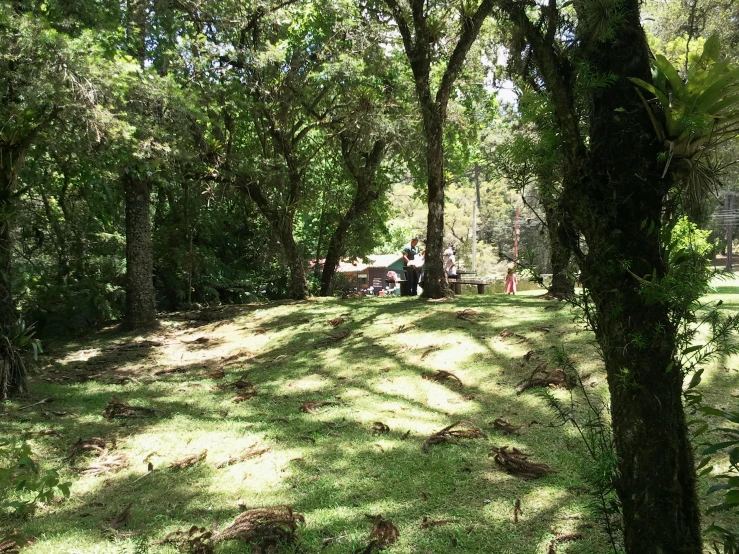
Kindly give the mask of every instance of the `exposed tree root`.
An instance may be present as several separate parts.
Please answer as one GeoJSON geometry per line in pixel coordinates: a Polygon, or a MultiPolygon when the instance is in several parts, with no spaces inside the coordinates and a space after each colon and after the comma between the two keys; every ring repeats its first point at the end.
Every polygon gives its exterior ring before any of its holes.
{"type": "MultiPolygon", "coordinates": [[[[99,437],[93,437],[85,439],[81,438],[69,447],[66,458],[72,465],[77,457],[91,453],[101,456],[108,453],[108,442],[106,439],[99,437]]],[[[110,448],[112,451],[116,446],[116,442],[113,438],[110,448]]]]}
{"type": "Polygon", "coordinates": [[[316,408],[324,406],[333,405],[339,405],[339,402],[327,401],[304,401],[302,407],[301,405],[300,411],[311,414],[317,414],[316,408]]]}
{"type": "Polygon", "coordinates": [[[378,421],[373,423],[373,434],[386,434],[390,431],[389,427],[385,424],[381,422],[378,421]]]}
{"type": "Polygon", "coordinates": [[[424,516],[421,523],[420,528],[423,529],[429,529],[427,528],[442,526],[451,523],[455,523],[459,520],[450,519],[436,520],[431,520],[424,516]]]}
{"type": "Polygon", "coordinates": [[[396,526],[388,520],[383,519],[382,514],[374,516],[366,516],[373,519],[373,526],[368,539],[370,541],[366,548],[361,551],[361,554],[370,554],[375,551],[382,550],[394,544],[397,540],[399,536],[399,532],[396,526]]]}
{"type": "Polygon", "coordinates": [[[493,423],[493,427],[498,430],[506,434],[517,434],[517,431],[523,427],[514,425],[501,418],[497,418],[493,423]]]}
{"type": "Polygon", "coordinates": [[[325,343],[328,344],[335,344],[340,342],[344,340],[351,334],[351,330],[348,328],[343,328],[330,333],[326,333],[327,337],[325,343]]]}
{"type": "Polygon", "coordinates": [[[517,395],[531,388],[538,387],[563,387],[569,389],[573,388],[575,384],[561,368],[556,368],[548,372],[548,362],[542,362],[535,369],[529,378],[520,383],[517,389],[517,395]]]}
{"type": "Polygon", "coordinates": [[[115,396],[113,396],[103,412],[103,414],[106,419],[122,418],[141,418],[153,416],[156,413],[154,409],[129,405],[115,396]]]}
{"type": "Polygon", "coordinates": [[[425,349],[421,355],[420,359],[422,360],[433,352],[441,350],[442,349],[438,346],[433,345],[425,349]]]}
{"type": "Polygon", "coordinates": [[[214,544],[229,540],[238,540],[249,543],[254,543],[259,552],[267,551],[271,552],[280,543],[289,543],[294,541],[296,531],[299,523],[305,523],[304,515],[294,512],[289,505],[280,505],[272,507],[248,510],[237,516],[231,525],[220,532],[214,534],[212,540],[214,544]]]}
{"type": "Polygon", "coordinates": [[[469,309],[465,309],[456,312],[456,318],[462,320],[470,322],[475,322],[479,314],[473,310],[469,309]]]}
{"type": "Polygon", "coordinates": [[[458,444],[454,439],[459,438],[485,438],[486,436],[483,431],[476,426],[472,422],[465,420],[461,420],[433,434],[427,438],[423,445],[423,451],[428,452],[430,446],[447,442],[458,444]]]}
{"type": "Polygon", "coordinates": [[[498,335],[502,338],[509,338],[514,337],[519,339],[518,343],[524,343],[529,341],[530,340],[526,337],[522,335],[516,334],[511,332],[506,329],[505,329],[498,335]]]}
{"type": "Polygon", "coordinates": [[[155,543],[162,545],[168,544],[174,546],[181,552],[189,554],[213,554],[212,531],[203,527],[193,526],[187,531],[178,530],[168,534],[164,539],[155,543]]]}
{"type": "Polygon", "coordinates": [[[269,447],[252,447],[235,456],[230,457],[226,460],[216,463],[215,466],[217,469],[221,469],[230,465],[248,460],[260,456],[265,453],[270,451],[269,447]]]}
{"type": "Polygon", "coordinates": [[[128,457],[122,453],[115,454],[106,452],[94,461],[86,468],[81,472],[86,475],[99,475],[110,472],[116,472],[129,466],[129,462],[128,457]]]}
{"type": "Polygon", "coordinates": [[[508,450],[508,445],[501,448],[494,448],[489,455],[493,457],[496,464],[500,466],[505,472],[518,477],[534,479],[555,472],[547,464],[530,462],[526,459],[530,456],[515,448],[508,450]]]}
{"type": "Polygon", "coordinates": [[[170,464],[170,469],[183,469],[194,465],[204,460],[207,456],[207,449],[199,453],[200,454],[195,454],[185,457],[170,464]]]}
{"type": "Polygon", "coordinates": [[[573,532],[575,533],[568,533],[560,534],[551,540],[548,546],[547,554],[556,554],[556,546],[562,543],[575,540],[579,540],[583,538],[583,533],[573,532]]]}
{"type": "Polygon", "coordinates": [[[443,383],[449,381],[456,382],[460,388],[464,387],[462,381],[455,375],[450,372],[443,370],[439,370],[432,374],[427,374],[423,376],[424,379],[438,382],[443,383]]]}

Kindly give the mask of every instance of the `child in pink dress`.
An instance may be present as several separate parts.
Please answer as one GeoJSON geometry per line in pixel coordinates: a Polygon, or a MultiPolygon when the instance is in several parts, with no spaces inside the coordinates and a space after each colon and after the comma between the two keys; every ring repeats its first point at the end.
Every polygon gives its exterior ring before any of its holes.
{"type": "Polygon", "coordinates": [[[507,274],[505,282],[505,294],[515,294],[516,292],[517,277],[512,268],[509,268],[507,274]]]}

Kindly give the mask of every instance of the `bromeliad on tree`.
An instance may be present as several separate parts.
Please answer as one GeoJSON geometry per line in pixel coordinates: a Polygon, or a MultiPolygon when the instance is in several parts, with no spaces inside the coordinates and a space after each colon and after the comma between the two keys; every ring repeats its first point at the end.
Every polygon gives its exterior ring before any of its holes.
{"type": "Polygon", "coordinates": [[[661,106],[664,117],[664,125],[656,116],[650,104],[638,89],[658,138],[665,148],[667,159],[664,170],[665,175],[671,168],[677,180],[691,196],[715,190],[717,167],[710,154],[717,146],[739,135],[739,68],[732,67],[728,60],[719,61],[719,40],[717,35],[713,35],[705,42],[702,53],[683,77],[668,59],[658,54],[652,61],[652,84],[636,77],[630,80],[639,87],[653,94],[661,106]]]}

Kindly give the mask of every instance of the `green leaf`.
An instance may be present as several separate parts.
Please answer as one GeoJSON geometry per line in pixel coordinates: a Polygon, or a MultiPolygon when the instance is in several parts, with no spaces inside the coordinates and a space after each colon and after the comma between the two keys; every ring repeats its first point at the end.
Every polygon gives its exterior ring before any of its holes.
{"type": "MultiPolygon", "coordinates": [[[[682,98],[684,95],[685,86],[677,71],[671,63],[662,55],[655,55],[654,63],[664,74],[669,81],[674,94],[678,98],[682,98]]],[[[664,104],[669,106],[669,102],[664,104]]]]}
{"type": "Polygon", "coordinates": [[[706,448],[702,451],[702,455],[709,455],[719,451],[732,446],[739,445],[739,440],[732,440],[734,441],[729,441],[718,443],[713,444],[706,448]]]}
{"type": "Polygon", "coordinates": [[[688,390],[694,388],[699,385],[703,377],[701,377],[704,370],[703,368],[699,368],[695,373],[691,379],[691,380],[688,386],[688,390]]]}
{"type": "Polygon", "coordinates": [[[699,59],[699,64],[705,64],[717,61],[720,53],[720,41],[718,35],[715,33],[708,38],[704,44],[702,53],[699,59]]]}
{"type": "Polygon", "coordinates": [[[695,345],[683,350],[682,354],[685,355],[699,350],[705,346],[706,345],[695,345]]]}

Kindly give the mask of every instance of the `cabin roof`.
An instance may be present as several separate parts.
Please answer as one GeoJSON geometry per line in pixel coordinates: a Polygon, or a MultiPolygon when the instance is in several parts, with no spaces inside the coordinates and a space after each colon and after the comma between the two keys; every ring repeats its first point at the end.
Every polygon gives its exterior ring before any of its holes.
{"type": "Polygon", "coordinates": [[[360,257],[353,261],[341,261],[336,271],[340,273],[351,273],[360,272],[370,268],[386,268],[389,270],[402,270],[403,266],[403,259],[401,255],[397,254],[382,254],[378,255],[370,255],[366,257],[367,262],[363,261],[360,257]]]}

